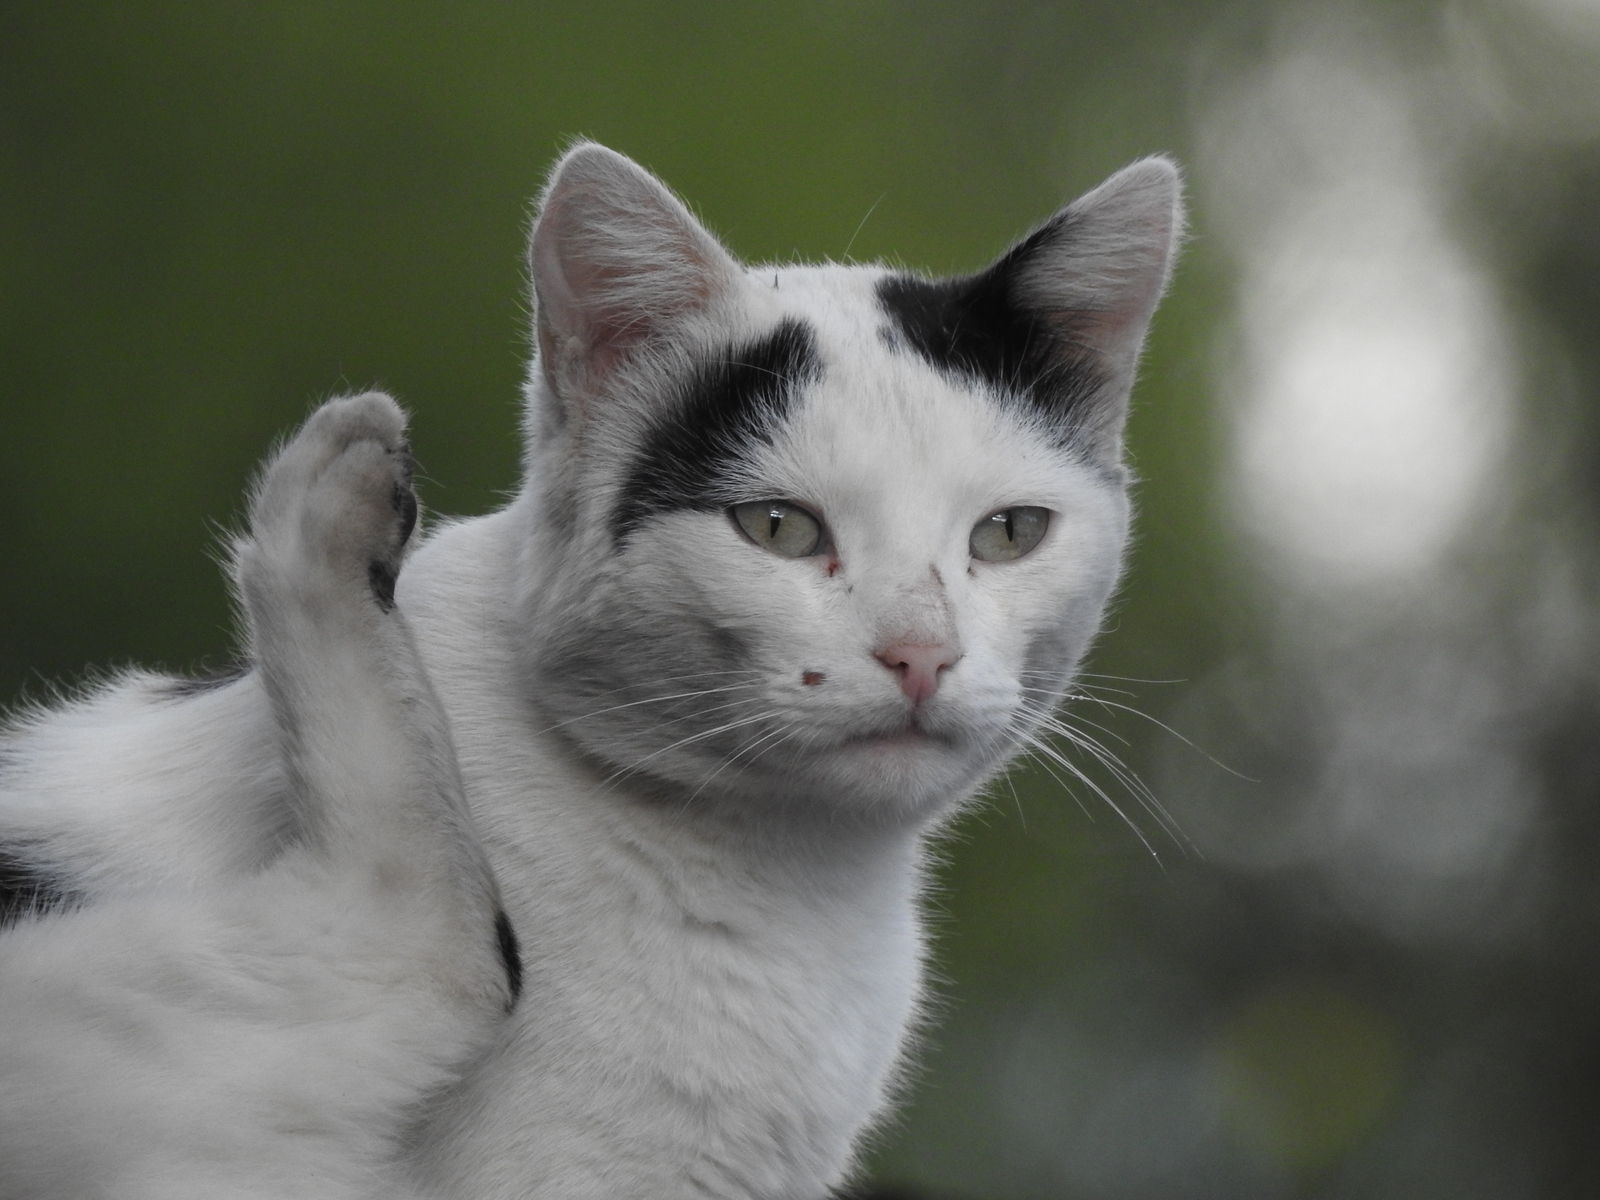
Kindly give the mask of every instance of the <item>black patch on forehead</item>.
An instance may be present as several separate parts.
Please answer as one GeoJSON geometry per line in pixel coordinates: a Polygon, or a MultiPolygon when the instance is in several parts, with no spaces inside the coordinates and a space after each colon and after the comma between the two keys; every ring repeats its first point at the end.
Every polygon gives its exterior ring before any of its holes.
{"type": "Polygon", "coordinates": [[[797,318],[786,318],[767,335],[704,357],[677,391],[676,402],[655,422],[627,471],[611,523],[615,542],[622,543],[639,524],[655,514],[683,509],[715,511],[725,504],[717,485],[759,445],[770,445],[800,387],[819,378],[822,371],[812,327],[797,318]]]}
{"type": "Polygon", "coordinates": [[[77,899],[71,891],[51,878],[46,870],[27,861],[23,852],[17,848],[0,845],[0,930],[29,913],[58,910],[70,906],[77,899]]]}
{"type": "Polygon", "coordinates": [[[1043,413],[1068,435],[1101,383],[1088,349],[1074,338],[1070,312],[1048,312],[1019,298],[1018,277],[1031,260],[1049,253],[1072,234],[1071,214],[1063,214],[1011,249],[989,269],[973,275],[934,280],[907,274],[888,274],[875,285],[879,302],[901,340],[938,370],[989,386],[1002,397],[1014,398],[1043,413]]]}

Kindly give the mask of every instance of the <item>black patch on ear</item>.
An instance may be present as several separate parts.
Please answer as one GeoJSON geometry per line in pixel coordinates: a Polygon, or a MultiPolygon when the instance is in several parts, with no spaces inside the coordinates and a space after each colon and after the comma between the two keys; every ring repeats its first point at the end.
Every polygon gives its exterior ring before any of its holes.
{"type": "Polygon", "coordinates": [[[769,334],[705,358],[680,389],[676,405],[654,424],[627,472],[610,526],[618,546],[645,520],[658,513],[685,509],[717,512],[727,503],[716,485],[758,444],[770,444],[800,387],[819,378],[822,371],[811,326],[795,318],[786,318],[769,334]]]}
{"type": "Polygon", "coordinates": [[[73,893],[50,878],[44,870],[28,862],[15,848],[0,846],[0,930],[29,913],[58,910],[73,904],[77,899],[73,893]]]}
{"type": "Polygon", "coordinates": [[[249,675],[253,669],[253,664],[249,659],[244,659],[203,676],[163,681],[157,685],[159,699],[182,700],[221,689],[249,675]]]}
{"type": "Polygon", "coordinates": [[[1089,349],[1074,338],[1070,313],[1047,314],[1017,298],[1017,276],[1029,260],[1072,236],[1072,217],[1065,213],[1017,244],[989,269],[973,275],[933,280],[907,274],[888,274],[876,284],[877,297],[900,339],[937,369],[987,385],[1003,397],[1015,398],[1038,410],[1063,430],[1063,441],[1069,440],[1081,410],[1102,384],[1089,349]]]}
{"type": "Polygon", "coordinates": [[[507,1007],[509,1011],[520,997],[523,985],[523,970],[518,939],[507,915],[502,908],[496,912],[495,929],[499,951],[511,994],[511,1001],[507,1007]]]}

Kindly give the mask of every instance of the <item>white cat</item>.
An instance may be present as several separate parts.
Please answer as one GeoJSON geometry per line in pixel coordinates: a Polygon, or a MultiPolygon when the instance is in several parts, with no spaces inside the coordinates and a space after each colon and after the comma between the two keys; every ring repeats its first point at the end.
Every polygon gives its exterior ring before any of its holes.
{"type": "MultiPolygon", "coordinates": [[[[459,1082],[442,1082],[475,1038],[485,985],[431,1060],[400,1031],[391,1052],[414,1087],[433,1069],[441,1082],[422,1107],[387,1110],[349,1136],[351,1162],[407,1120],[397,1164],[422,1194],[466,1198],[821,1198],[847,1178],[860,1134],[885,1110],[923,986],[918,902],[925,842],[1025,745],[1066,690],[1116,581],[1128,527],[1121,435],[1137,357],[1181,232],[1178,174],[1166,159],[1137,162],[1050,220],[979,276],[937,282],[867,266],[741,268],[662,185],[624,157],[583,143],[555,168],[531,242],[538,354],[528,387],[526,484],[505,510],[434,531],[399,576],[396,597],[453,731],[466,798],[523,952],[523,997],[459,1082]]],[[[0,744],[0,864],[16,891],[99,911],[125,890],[156,887],[230,897],[242,872],[283,875],[305,779],[286,700],[273,697],[269,648],[256,641],[257,668],[211,685],[135,674],[71,706],[26,715],[0,744]]],[[[458,911],[420,885],[405,906],[440,904],[434,922],[463,921],[462,947],[399,946],[382,961],[424,965],[458,953],[484,979],[483,902],[458,911]]],[[[208,1093],[206,1125],[189,1142],[226,1161],[234,1144],[205,1130],[229,1124],[255,1085],[247,1078],[208,1093]]],[[[326,1087],[325,1063],[275,1024],[257,1033],[283,1032],[281,1070],[326,1087]]],[[[426,981],[390,979],[373,1012],[428,1007],[426,981]]],[[[388,1059],[377,1050],[348,1080],[379,1097],[388,1059]]],[[[421,787],[437,813],[454,811],[438,770],[421,787]]],[[[98,1091],[120,1112],[121,1079],[61,1085],[98,1091]]],[[[397,752],[374,780],[409,777],[413,760],[397,752]]],[[[24,1091],[0,1119],[37,1122],[24,1091]]],[[[314,638],[276,654],[335,657],[314,638]]],[[[316,998],[320,966],[306,949],[304,990],[316,998]]]]}

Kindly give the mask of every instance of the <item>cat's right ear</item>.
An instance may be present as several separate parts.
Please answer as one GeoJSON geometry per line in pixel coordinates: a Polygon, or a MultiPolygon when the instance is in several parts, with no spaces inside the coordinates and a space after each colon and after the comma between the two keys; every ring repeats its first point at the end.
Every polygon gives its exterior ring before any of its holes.
{"type": "Polygon", "coordinates": [[[662,183],[628,158],[590,141],[570,149],[553,169],[532,234],[529,254],[536,308],[536,328],[542,372],[566,415],[581,411],[634,355],[713,305],[737,283],[740,271],[731,256],[662,183]]]}

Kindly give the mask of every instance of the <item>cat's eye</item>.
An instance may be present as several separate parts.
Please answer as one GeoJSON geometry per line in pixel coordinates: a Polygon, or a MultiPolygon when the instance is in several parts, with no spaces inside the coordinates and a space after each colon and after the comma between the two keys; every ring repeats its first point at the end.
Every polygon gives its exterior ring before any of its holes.
{"type": "Polygon", "coordinates": [[[1019,506],[998,511],[984,518],[973,528],[970,539],[970,552],[972,557],[981,561],[998,562],[1014,560],[1027,554],[1039,544],[1048,528],[1050,510],[1033,506],[1019,506]]]}
{"type": "Polygon", "coordinates": [[[733,521],[753,543],[782,557],[801,558],[816,554],[823,546],[823,529],[818,519],[805,510],[787,502],[774,500],[750,502],[736,505],[729,510],[733,521]]]}

